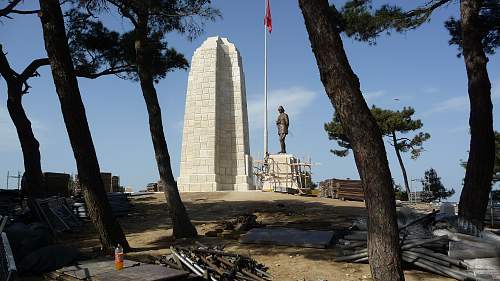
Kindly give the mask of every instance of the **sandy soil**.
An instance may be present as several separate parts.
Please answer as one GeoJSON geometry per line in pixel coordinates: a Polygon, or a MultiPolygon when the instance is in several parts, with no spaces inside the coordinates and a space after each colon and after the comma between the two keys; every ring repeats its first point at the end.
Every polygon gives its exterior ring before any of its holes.
{"type": "MultiPolygon", "coordinates": [[[[369,266],[364,264],[335,263],[335,249],[316,249],[262,245],[243,245],[233,239],[211,238],[202,236],[208,231],[212,230],[217,223],[244,214],[256,214],[258,222],[267,225],[277,225],[305,229],[328,230],[341,230],[350,226],[354,218],[366,215],[364,203],[312,197],[304,197],[277,193],[257,192],[219,192],[215,193],[184,193],[182,196],[191,218],[201,236],[197,240],[210,245],[225,245],[226,250],[248,255],[268,266],[275,280],[346,280],[371,280],[369,266]]],[[[128,241],[135,251],[126,255],[128,259],[152,263],[157,257],[169,253],[169,247],[174,244],[171,238],[171,225],[166,210],[163,194],[160,193],[131,198],[135,210],[126,217],[120,218],[120,222],[126,233],[128,241]]],[[[62,238],[63,242],[74,244],[86,250],[100,246],[91,223],[87,223],[80,231],[66,235],[62,238]]],[[[412,281],[423,280],[428,281],[451,280],[415,270],[405,271],[406,280],[412,281]]]]}

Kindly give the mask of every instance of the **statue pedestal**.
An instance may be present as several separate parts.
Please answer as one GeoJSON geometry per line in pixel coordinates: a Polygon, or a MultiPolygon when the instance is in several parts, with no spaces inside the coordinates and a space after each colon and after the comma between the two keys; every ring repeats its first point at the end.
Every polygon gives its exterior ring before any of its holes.
{"type": "Polygon", "coordinates": [[[268,171],[267,175],[263,180],[263,184],[262,191],[271,191],[284,192],[295,193],[295,189],[297,192],[300,186],[298,180],[299,175],[296,164],[300,161],[292,154],[270,154],[267,163],[268,167],[268,171]]]}

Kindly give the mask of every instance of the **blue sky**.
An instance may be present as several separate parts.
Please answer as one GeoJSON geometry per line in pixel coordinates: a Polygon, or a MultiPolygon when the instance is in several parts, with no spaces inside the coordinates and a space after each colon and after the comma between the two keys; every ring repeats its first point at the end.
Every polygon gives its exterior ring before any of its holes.
{"type": "MultiPolygon", "coordinates": [[[[458,5],[455,3],[436,12],[429,23],[414,31],[379,38],[375,47],[344,37],[344,45],[354,71],[360,78],[361,86],[368,103],[395,110],[409,105],[416,109],[416,117],[423,119],[424,129],[433,136],[425,145],[426,150],[416,162],[407,155],[403,155],[410,179],[422,178],[425,170],[431,167],[436,169],[446,187],[460,191],[464,170],[459,165],[459,159],[465,159],[469,144],[467,82],[463,59],[456,58],[456,47],[448,45],[449,36],[442,23],[452,15],[458,15],[458,5]]],[[[311,157],[314,163],[313,178],[316,182],[326,178],[358,178],[357,171],[352,156],[340,159],[329,152],[333,145],[324,131],[323,124],[331,119],[333,110],[322,85],[297,1],[275,0],[271,2],[273,32],[269,40],[270,152],[279,151],[279,144],[273,121],[278,103],[284,106],[290,117],[291,126],[286,149],[300,157],[311,157]]],[[[123,185],[141,189],[149,182],[157,180],[158,176],[147,120],[147,114],[138,83],[121,80],[116,77],[104,77],[97,80],[78,79],[101,169],[120,176],[123,185]]],[[[191,42],[178,34],[172,33],[167,36],[170,45],[184,54],[189,61],[195,49],[209,36],[221,35],[230,39],[241,52],[246,80],[250,130],[251,153],[255,157],[262,154],[263,42],[264,1],[215,0],[213,5],[221,10],[223,18],[207,24],[205,33],[191,42]]],[[[49,70],[46,66],[40,71],[41,77],[30,80],[31,90],[24,98],[24,104],[41,145],[43,171],[75,173],[76,167],[49,70]]],[[[46,56],[43,44],[40,22],[36,16],[19,15],[10,20],[4,20],[0,25],[0,40],[13,67],[19,71],[33,59],[46,56]]],[[[156,86],[162,110],[166,135],[175,175],[178,176],[185,99],[188,71],[178,71],[170,74],[156,86]]],[[[0,186],[4,186],[7,172],[23,171],[22,155],[16,133],[6,109],[6,89],[4,81],[0,79],[0,186]]],[[[493,87],[494,119],[496,130],[499,117],[496,107],[500,105],[500,55],[490,56],[488,68],[493,87]]],[[[391,146],[386,145],[392,174],[397,183],[402,183],[401,173],[391,146]]],[[[117,15],[105,17],[106,24],[119,31],[129,30],[129,24],[117,15]]],[[[32,7],[27,0],[24,7],[32,7]]]]}

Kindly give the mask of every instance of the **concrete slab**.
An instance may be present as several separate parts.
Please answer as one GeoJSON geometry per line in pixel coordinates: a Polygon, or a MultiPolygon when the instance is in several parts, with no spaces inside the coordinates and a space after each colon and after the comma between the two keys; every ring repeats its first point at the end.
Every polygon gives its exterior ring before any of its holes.
{"type": "Polygon", "coordinates": [[[331,243],[333,239],[334,233],[333,231],[302,230],[290,228],[254,228],[249,231],[240,237],[240,243],[247,244],[265,244],[289,246],[313,248],[327,248],[331,243]]]}

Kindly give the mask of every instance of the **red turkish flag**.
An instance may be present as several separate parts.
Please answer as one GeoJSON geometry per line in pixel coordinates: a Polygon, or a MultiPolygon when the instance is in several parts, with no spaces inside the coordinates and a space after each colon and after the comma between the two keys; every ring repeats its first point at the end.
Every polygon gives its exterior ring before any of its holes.
{"type": "Polygon", "coordinates": [[[270,8],[270,4],[269,0],[267,0],[266,11],[265,17],[264,20],[264,24],[267,28],[270,34],[272,31],[272,20],[270,8]]]}

